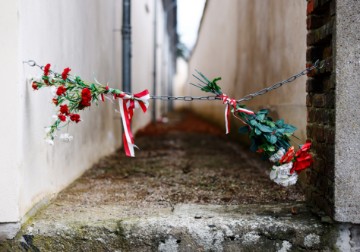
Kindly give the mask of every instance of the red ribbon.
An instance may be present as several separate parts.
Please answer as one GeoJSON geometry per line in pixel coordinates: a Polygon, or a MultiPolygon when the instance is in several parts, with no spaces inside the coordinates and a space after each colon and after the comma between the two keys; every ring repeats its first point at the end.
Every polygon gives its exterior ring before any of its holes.
{"type": "Polygon", "coordinates": [[[231,107],[235,108],[234,109],[234,112],[239,112],[249,114],[256,114],[252,111],[247,109],[241,108],[237,108],[237,102],[235,99],[229,98],[226,94],[217,95],[222,99],[223,103],[223,104],[227,104],[226,108],[225,109],[225,121],[226,133],[227,135],[230,131],[230,115],[231,107]]]}
{"type": "Polygon", "coordinates": [[[125,153],[128,156],[134,157],[135,155],[134,151],[134,147],[138,147],[134,143],[133,135],[131,129],[131,123],[134,111],[134,109],[140,107],[144,113],[146,112],[149,104],[148,99],[149,101],[150,97],[148,90],[145,90],[141,92],[133,95],[129,95],[125,93],[115,94],[113,98],[120,98],[119,104],[120,108],[120,112],[124,131],[123,134],[123,141],[125,153]]]}

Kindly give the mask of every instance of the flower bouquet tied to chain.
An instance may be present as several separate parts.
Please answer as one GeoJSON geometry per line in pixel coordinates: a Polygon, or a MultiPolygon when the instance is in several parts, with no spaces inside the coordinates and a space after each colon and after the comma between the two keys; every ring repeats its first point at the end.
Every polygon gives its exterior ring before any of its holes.
{"type": "MultiPolygon", "coordinates": [[[[109,88],[109,86],[100,84],[96,81],[93,83],[88,83],[84,81],[78,76],[74,76],[70,75],[71,68],[65,68],[61,74],[51,71],[51,64],[47,64],[43,67],[39,66],[43,71],[41,79],[32,79],[32,89],[37,90],[47,86],[53,90],[53,95],[52,102],[58,109],[57,115],[54,116],[55,120],[53,124],[46,128],[46,141],[53,146],[56,135],[55,133],[71,123],[78,123],[82,121],[79,112],[89,107],[93,104],[98,104],[99,100],[104,102],[106,97],[114,100],[119,99],[120,112],[122,119],[124,130],[124,147],[126,155],[130,156],[134,156],[134,142],[130,127],[134,109],[140,107],[145,113],[148,106],[149,92],[146,90],[134,95],[128,94],[118,89],[109,88]]],[[[61,134],[60,139],[67,142],[74,138],[67,133],[61,134]]]]}
{"type": "Polygon", "coordinates": [[[210,80],[198,71],[198,76],[194,75],[194,77],[201,82],[193,85],[199,87],[202,91],[212,93],[221,99],[226,106],[225,113],[225,119],[226,133],[228,133],[230,128],[230,122],[229,117],[230,113],[244,124],[239,130],[240,133],[247,133],[251,142],[250,150],[262,154],[263,158],[268,159],[273,163],[269,178],[279,185],[286,186],[294,185],[297,181],[299,173],[311,166],[313,160],[312,156],[309,152],[311,145],[310,141],[300,146],[297,151],[290,143],[291,137],[295,138],[294,133],[297,129],[292,125],[286,124],[283,119],[275,121],[268,115],[268,110],[263,109],[255,113],[244,106],[239,104],[237,100],[231,98],[222,92],[217,83],[222,78],[217,78],[210,80]]]}
{"type": "MultiPolygon", "coordinates": [[[[230,130],[230,113],[244,124],[238,132],[248,134],[251,142],[250,150],[261,154],[266,159],[273,163],[269,178],[276,183],[283,186],[293,185],[297,182],[299,173],[311,166],[313,158],[309,151],[311,146],[310,142],[300,145],[297,151],[291,144],[291,138],[296,138],[294,134],[296,127],[285,123],[283,119],[275,121],[268,115],[268,110],[264,109],[254,113],[239,102],[249,100],[259,95],[280,87],[284,84],[288,83],[318,67],[318,62],[312,66],[286,80],[247,96],[239,100],[234,99],[223,93],[217,82],[222,78],[209,79],[199,71],[193,76],[200,82],[193,85],[205,92],[215,94],[215,100],[221,100],[225,106],[225,117],[226,135],[230,130]]],[[[46,141],[53,145],[56,134],[63,127],[72,123],[82,122],[80,112],[94,104],[98,104],[99,100],[104,102],[106,98],[114,100],[118,99],[123,128],[123,144],[126,155],[134,158],[134,139],[131,130],[131,122],[135,108],[141,108],[143,112],[146,112],[149,104],[148,100],[157,96],[150,96],[148,90],[135,94],[129,94],[117,89],[111,88],[107,85],[103,85],[97,82],[91,83],[85,82],[78,76],[71,76],[71,68],[65,68],[61,74],[51,70],[51,65],[39,66],[33,61],[29,61],[29,65],[41,67],[43,73],[41,78],[32,80],[32,89],[38,90],[44,87],[52,88],[53,94],[52,102],[57,109],[54,123],[46,128],[46,141]]],[[[66,133],[61,135],[60,139],[66,142],[72,141],[73,137],[66,133]]]]}

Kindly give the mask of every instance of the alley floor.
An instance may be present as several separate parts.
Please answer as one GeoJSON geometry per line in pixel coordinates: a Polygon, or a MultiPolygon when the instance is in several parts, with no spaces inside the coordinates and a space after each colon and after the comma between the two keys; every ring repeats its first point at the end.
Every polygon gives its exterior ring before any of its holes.
{"type": "Polygon", "coordinates": [[[169,123],[150,124],[136,135],[135,142],[140,148],[136,153],[136,158],[126,158],[121,149],[103,158],[82,176],[61,193],[48,205],[28,221],[15,239],[6,243],[0,244],[0,251],[247,251],[290,251],[327,250],[333,245],[329,241],[333,235],[331,225],[320,221],[318,217],[310,213],[303,203],[304,197],[300,186],[284,188],[273,183],[267,176],[272,164],[260,160],[260,157],[230,138],[220,129],[190,113],[183,112],[169,115],[169,123]]]}

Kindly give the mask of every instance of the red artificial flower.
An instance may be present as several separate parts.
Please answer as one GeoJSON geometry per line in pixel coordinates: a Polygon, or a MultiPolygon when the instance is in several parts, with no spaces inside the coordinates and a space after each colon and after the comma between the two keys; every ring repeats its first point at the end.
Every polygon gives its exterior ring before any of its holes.
{"type": "Polygon", "coordinates": [[[308,151],[310,150],[311,144],[312,143],[305,143],[305,144],[301,146],[301,148],[297,151],[295,155],[296,159],[291,170],[290,171],[291,175],[295,170],[298,173],[307,168],[313,163],[313,159],[311,154],[308,151]]]}
{"type": "Polygon", "coordinates": [[[55,105],[58,105],[58,99],[57,98],[53,98],[52,101],[55,105]]]}
{"type": "Polygon", "coordinates": [[[60,105],[60,112],[63,114],[68,115],[69,114],[69,110],[68,105],[64,104],[66,105],[60,105]]]}
{"type": "Polygon", "coordinates": [[[37,83],[35,82],[32,83],[32,87],[34,90],[38,90],[39,87],[37,83]]]}
{"type": "Polygon", "coordinates": [[[91,92],[89,88],[84,88],[81,93],[81,99],[82,97],[80,104],[82,107],[86,107],[91,105],[91,101],[92,97],[91,96],[91,92]]]}
{"type": "Polygon", "coordinates": [[[80,115],[78,114],[70,114],[70,120],[76,122],[76,123],[80,122],[80,115]]]}
{"type": "Polygon", "coordinates": [[[66,116],[62,114],[59,114],[58,117],[61,121],[65,122],[66,120],[66,116]]]}
{"type": "Polygon", "coordinates": [[[57,95],[60,96],[66,92],[66,88],[62,85],[60,86],[59,86],[56,92],[57,95]]]}
{"type": "Polygon", "coordinates": [[[71,70],[69,67],[67,68],[66,68],[63,70],[62,77],[63,80],[66,80],[68,75],[71,70]]]}
{"type": "Polygon", "coordinates": [[[264,149],[260,148],[255,152],[259,153],[263,153],[264,151],[264,149]]]}
{"type": "Polygon", "coordinates": [[[292,145],[288,150],[283,156],[280,160],[280,162],[279,160],[280,164],[287,163],[291,162],[294,157],[295,153],[294,148],[292,145]]]}
{"type": "Polygon", "coordinates": [[[44,76],[48,76],[48,75],[50,71],[51,64],[47,63],[49,64],[46,64],[45,68],[44,66],[44,76]]]}

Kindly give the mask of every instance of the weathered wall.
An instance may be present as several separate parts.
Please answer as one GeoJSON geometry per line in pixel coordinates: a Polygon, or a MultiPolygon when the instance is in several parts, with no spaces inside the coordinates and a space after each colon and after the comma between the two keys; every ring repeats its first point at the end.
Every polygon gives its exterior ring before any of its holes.
{"type": "Polygon", "coordinates": [[[18,42],[19,33],[17,29],[18,25],[17,11],[18,5],[17,1],[1,1],[0,16],[0,46],[1,50],[0,65],[0,75],[2,80],[1,89],[3,96],[0,102],[1,104],[0,110],[3,118],[0,127],[2,134],[0,148],[0,158],[1,162],[0,169],[0,219],[4,222],[9,222],[19,219],[19,214],[18,200],[19,194],[19,163],[17,159],[20,141],[17,137],[20,120],[19,113],[20,107],[17,101],[20,90],[19,80],[20,78],[18,70],[20,66],[17,46],[18,42]],[[8,150],[12,150],[10,153],[8,150]]]}
{"type": "MultiPolygon", "coordinates": [[[[3,97],[0,102],[3,119],[0,129],[4,136],[1,141],[0,212],[0,222],[19,222],[24,215],[36,203],[50,197],[73,181],[102,156],[112,152],[121,145],[121,127],[119,115],[115,113],[116,106],[107,101],[82,112],[82,122],[63,130],[74,136],[74,140],[70,143],[55,142],[55,147],[48,146],[44,140],[44,127],[51,123],[51,117],[56,111],[50,102],[52,97],[49,90],[44,89],[34,92],[27,81],[29,77],[41,74],[40,70],[22,64],[23,60],[33,59],[40,64],[52,63],[52,68],[60,73],[64,67],[72,67],[72,73],[80,76],[85,80],[91,81],[95,78],[104,84],[108,82],[111,87],[121,88],[121,28],[122,0],[103,1],[91,0],[86,1],[76,0],[48,1],[44,0],[1,1],[0,30],[2,35],[0,39],[0,62],[3,97]]],[[[133,70],[132,75],[133,91],[138,92],[147,88],[152,93],[152,76],[154,0],[132,1],[133,50],[132,55],[133,70]]],[[[149,122],[151,113],[134,118],[134,131],[149,122]]],[[[159,40],[168,43],[168,34],[163,32],[159,34],[159,40]]],[[[159,19],[163,18],[163,8],[160,0],[158,6],[159,19]]],[[[159,23],[159,30],[165,29],[164,23],[159,23]]],[[[163,52],[161,47],[158,52],[167,55],[170,51],[163,52]]],[[[163,64],[161,58],[157,63],[160,68],[163,64]]],[[[143,114],[140,110],[135,114],[143,114]]]]}
{"type": "MultiPolygon", "coordinates": [[[[235,98],[239,98],[243,96],[282,80],[296,73],[305,68],[306,34],[306,1],[266,0],[230,0],[226,1],[214,0],[208,0],[199,33],[198,41],[189,62],[190,74],[197,68],[210,78],[219,76],[224,77],[220,83],[225,93],[235,98]]],[[[255,99],[247,104],[251,109],[256,110],[260,108],[269,108],[275,116],[281,117],[300,128],[296,133],[300,138],[305,139],[306,115],[306,109],[305,76],[290,85],[255,99]]],[[[223,116],[224,106],[219,102],[192,102],[192,107],[198,112],[219,122],[223,122],[223,116]]],[[[185,85],[183,93],[187,94],[202,95],[203,93],[198,91],[193,86],[185,85]]],[[[194,78],[190,77],[187,82],[195,82],[194,78]]]]}
{"type": "MultiPolygon", "coordinates": [[[[44,135],[44,127],[51,124],[51,115],[56,113],[55,108],[50,104],[51,98],[50,90],[45,89],[34,92],[25,77],[39,75],[41,70],[24,65],[20,70],[20,90],[17,101],[19,105],[20,129],[16,135],[19,139],[20,143],[19,155],[20,195],[18,202],[20,209],[18,215],[19,219],[31,208],[34,203],[58,191],[80,175],[100,157],[113,151],[120,145],[120,125],[119,120],[114,120],[113,108],[110,103],[98,107],[94,106],[82,113],[83,122],[69,127],[69,133],[74,136],[74,141],[68,144],[57,141],[53,147],[49,146],[43,141],[44,135]]],[[[99,81],[104,83],[109,82],[113,86],[120,88],[121,74],[120,34],[112,30],[120,27],[121,15],[121,1],[112,1],[105,5],[96,0],[88,1],[84,9],[84,1],[19,1],[18,17],[19,23],[19,60],[34,59],[40,64],[52,63],[53,69],[61,72],[63,68],[70,66],[73,74],[77,74],[85,80],[92,81],[95,76],[99,81]]]]}
{"type": "Polygon", "coordinates": [[[359,207],[360,187],[358,180],[360,176],[359,155],[360,130],[359,125],[359,99],[360,93],[359,89],[360,75],[359,67],[360,57],[360,37],[359,33],[360,27],[360,5],[358,1],[352,0],[337,1],[333,0],[322,1],[316,0],[309,0],[307,9],[308,15],[308,27],[309,31],[307,41],[308,45],[307,60],[310,62],[319,57],[324,60],[325,66],[322,70],[317,72],[309,78],[307,85],[308,93],[307,105],[308,109],[308,136],[313,142],[313,150],[316,154],[314,168],[309,170],[310,184],[307,188],[307,196],[308,202],[322,210],[337,221],[345,222],[360,223],[359,207]]]}
{"type": "Polygon", "coordinates": [[[334,210],[334,166],[335,134],[335,74],[333,71],[333,54],[335,46],[335,32],[334,28],[335,16],[335,0],[323,1],[318,1],[308,1],[307,11],[308,15],[307,20],[308,33],[307,40],[308,47],[307,52],[307,61],[310,63],[320,58],[326,62],[324,68],[308,77],[307,84],[307,90],[308,94],[307,99],[308,115],[307,136],[313,142],[312,151],[315,156],[313,169],[308,169],[309,184],[306,188],[306,194],[308,203],[321,209],[331,216],[333,216],[334,210]]]}
{"type": "Polygon", "coordinates": [[[335,159],[335,210],[334,217],[336,221],[360,223],[360,185],[359,181],[360,175],[360,151],[359,147],[360,141],[360,126],[359,122],[360,114],[360,91],[359,87],[360,81],[360,5],[359,1],[353,0],[338,0],[336,3],[336,60],[335,70],[336,76],[336,102],[335,159]]]}

